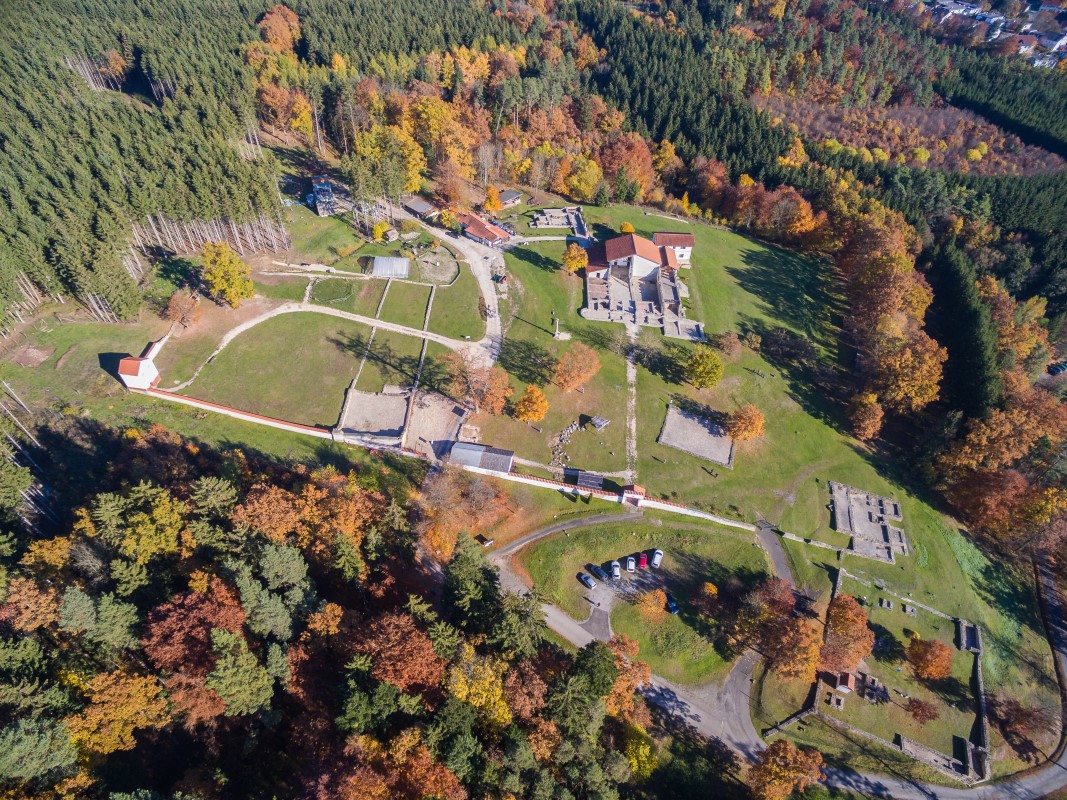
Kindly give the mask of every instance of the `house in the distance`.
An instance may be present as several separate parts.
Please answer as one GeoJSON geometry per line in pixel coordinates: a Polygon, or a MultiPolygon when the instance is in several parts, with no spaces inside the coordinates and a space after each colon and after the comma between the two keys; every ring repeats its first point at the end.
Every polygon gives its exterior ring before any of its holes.
{"type": "Polygon", "coordinates": [[[118,376],[120,380],[127,389],[144,390],[157,387],[160,381],[160,374],[154,363],[154,358],[168,339],[169,333],[158,341],[150,343],[140,357],[129,356],[122,358],[118,365],[118,376]]]}
{"type": "Polygon", "coordinates": [[[438,209],[431,203],[417,196],[412,196],[403,201],[403,207],[408,211],[417,217],[424,220],[431,219],[439,213],[438,209]]]}
{"type": "Polygon", "coordinates": [[[482,244],[493,247],[501,246],[511,238],[510,234],[498,225],[488,222],[477,215],[472,213],[458,213],[456,217],[463,229],[464,236],[482,244]]]}
{"type": "Polygon", "coordinates": [[[523,196],[521,192],[514,190],[506,190],[500,193],[500,200],[502,208],[510,208],[519,204],[522,200],[523,196]]]}
{"type": "Polygon", "coordinates": [[[580,315],[589,319],[660,327],[666,336],[694,341],[705,341],[702,323],[687,319],[683,301],[690,293],[678,277],[679,265],[674,248],[658,244],[635,234],[624,234],[590,248],[588,264],[585,271],[587,302],[580,315]]]}
{"type": "Polygon", "coordinates": [[[1040,39],[1041,46],[1052,52],[1056,52],[1067,47],[1067,34],[1062,33],[1057,33],[1047,34],[1040,39]]]}
{"type": "Polygon", "coordinates": [[[317,214],[321,217],[330,216],[337,213],[337,205],[334,197],[333,190],[330,180],[325,176],[316,176],[312,178],[312,184],[315,201],[315,206],[317,214]]]}
{"type": "Polygon", "coordinates": [[[691,257],[695,241],[693,234],[676,232],[657,232],[653,234],[652,241],[655,245],[667,248],[672,251],[679,266],[685,268],[691,266],[691,257]]]}

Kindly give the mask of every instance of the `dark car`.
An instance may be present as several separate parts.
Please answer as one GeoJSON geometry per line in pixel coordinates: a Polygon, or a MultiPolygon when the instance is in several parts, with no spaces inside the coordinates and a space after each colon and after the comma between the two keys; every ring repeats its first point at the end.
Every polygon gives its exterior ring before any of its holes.
{"type": "Polygon", "coordinates": [[[588,589],[592,590],[596,588],[597,586],[596,582],[587,574],[583,572],[578,575],[579,579],[588,589]]]}
{"type": "Polygon", "coordinates": [[[599,579],[606,582],[609,578],[608,574],[598,565],[592,565],[588,568],[590,572],[599,579]]]}
{"type": "Polygon", "coordinates": [[[678,605],[671,595],[667,595],[666,600],[667,605],[667,609],[670,614],[678,614],[680,609],[678,605]]]}

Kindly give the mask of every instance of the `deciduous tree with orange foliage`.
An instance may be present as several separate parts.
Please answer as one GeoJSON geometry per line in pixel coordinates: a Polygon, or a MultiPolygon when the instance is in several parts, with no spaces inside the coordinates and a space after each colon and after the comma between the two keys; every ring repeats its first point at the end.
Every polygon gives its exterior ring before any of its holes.
{"type": "Polygon", "coordinates": [[[170,321],[178,323],[187,328],[198,323],[202,316],[202,310],[198,297],[191,292],[184,290],[174,293],[170,298],[163,317],[170,321]]]}
{"type": "Polygon", "coordinates": [[[765,417],[753,404],[745,404],[729,415],[725,424],[725,428],[729,436],[736,441],[746,441],[763,436],[765,424],[765,417]]]}
{"type": "Polygon", "coordinates": [[[487,187],[485,200],[483,201],[482,208],[490,217],[494,217],[502,208],[502,204],[499,191],[495,186],[491,185],[487,187]]]}
{"type": "Polygon", "coordinates": [[[533,385],[528,385],[524,393],[515,404],[514,414],[518,420],[531,423],[543,420],[549,409],[549,404],[542,390],[533,385]]]}
{"type": "Polygon", "coordinates": [[[821,641],[820,630],[812,621],[797,617],[789,617],[776,627],[773,633],[764,637],[765,653],[774,672],[785,679],[797,679],[809,683],[814,681],[820,656],[821,641]]]}
{"type": "Polygon", "coordinates": [[[600,371],[601,365],[599,357],[595,350],[581,343],[575,343],[557,362],[554,375],[554,379],[557,385],[566,392],[583,386],[600,371]]]}
{"type": "Polygon", "coordinates": [[[1020,303],[1016,302],[992,276],[986,275],[977,281],[978,293],[989,305],[992,320],[997,332],[997,352],[1002,356],[1010,352],[1017,362],[1026,361],[1035,351],[1048,352],[1048,331],[1042,324],[1046,310],[1046,299],[1039,297],[1034,297],[1020,303]]]}
{"type": "Polygon", "coordinates": [[[875,394],[871,392],[861,392],[853,396],[850,406],[849,416],[853,431],[857,438],[866,441],[876,438],[881,430],[885,413],[875,394]]]}
{"type": "Polygon", "coordinates": [[[909,699],[905,705],[905,709],[920,725],[924,725],[939,718],[940,714],[936,706],[929,702],[914,697],[909,699]]]}
{"type": "Polygon", "coordinates": [[[631,719],[636,709],[637,690],[649,682],[651,675],[651,670],[648,664],[638,660],[640,649],[639,643],[621,634],[614,634],[607,644],[615,658],[615,664],[618,670],[618,675],[610,692],[605,701],[607,712],[623,719],[631,719]]]}
{"type": "Polygon", "coordinates": [[[149,612],[142,645],[148,658],[157,669],[168,672],[183,672],[191,675],[204,676],[212,669],[215,659],[212,649],[211,630],[220,629],[236,634],[241,632],[247,617],[234,590],[220,578],[211,578],[207,592],[188,591],[177,595],[149,612]]]}
{"type": "Polygon", "coordinates": [[[641,614],[647,619],[651,621],[661,621],[667,618],[668,613],[666,607],[666,593],[661,589],[653,589],[639,594],[635,600],[635,604],[641,614]]]}
{"type": "Polygon", "coordinates": [[[292,54],[295,44],[301,39],[301,33],[299,19],[295,12],[282,4],[277,4],[262,16],[258,24],[262,39],[271,48],[279,52],[292,54]]]}
{"type": "Polygon", "coordinates": [[[948,676],[951,671],[953,654],[951,648],[943,642],[937,639],[925,640],[917,637],[912,639],[908,646],[907,653],[908,660],[914,669],[917,676],[922,679],[932,681],[940,680],[948,676]]]}
{"type": "Polygon", "coordinates": [[[965,435],[954,443],[938,460],[939,470],[950,480],[958,480],[972,470],[999,470],[1013,465],[1028,455],[1040,439],[1047,437],[1054,446],[1067,439],[1067,409],[1053,396],[1041,388],[1027,386],[1021,389],[1016,388],[1009,396],[1003,408],[993,409],[984,419],[974,419],[968,422],[965,435]]]}
{"type": "Polygon", "coordinates": [[[503,412],[508,398],[512,396],[513,390],[509,383],[507,373],[495,366],[486,366],[479,361],[477,356],[468,350],[461,353],[450,352],[441,358],[441,362],[447,371],[454,391],[462,398],[470,402],[473,406],[475,413],[486,413],[497,415],[503,412]]]}
{"type": "Polygon", "coordinates": [[[538,673],[536,667],[529,661],[522,661],[512,665],[504,679],[503,689],[509,707],[516,718],[528,722],[544,707],[548,686],[538,673]]]}
{"type": "Polygon", "coordinates": [[[943,365],[948,356],[948,352],[922,330],[916,330],[906,341],[884,348],[872,377],[872,387],[882,399],[885,406],[900,413],[914,413],[921,410],[938,398],[943,365]]]}
{"type": "Polygon", "coordinates": [[[362,638],[357,644],[357,650],[372,657],[371,674],[375,679],[388,682],[407,694],[418,694],[438,688],[444,678],[446,663],[434,650],[432,642],[409,614],[398,612],[389,612],[372,621],[367,625],[362,638]]]}
{"type": "Polygon", "coordinates": [[[562,265],[566,272],[573,274],[584,268],[588,265],[588,251],[578,243],[574,242],[567,246],[562,257],[562,265]]]}
{"type": "Polygon", "coordinates": [[[873,632],[868,625],[867,613],[851,595],[838,595],[831,601],[828,611],[823,644],[820,655],[820,668],[830,672],[851,672],[871,653],[875,637],[873,632]]]}
{"type": "Polygon", "coordinates": [[[102,755],[133,748],[136,744],[135,731],[161,728],[170,721],[168,703],[158,680],[154,677],[128,675],[120,671],[97,674],[89,683],[89,706],[79,714],[67,718],[66,722],[74,742],[86,752],[102,755]]]}
{"type": "Polygon", "coordinates": [[[757,755],[755,763],[748,772],[748,783],[755,797],[759,800],[785,800],[792,795],[794,791],[802,791],[812,784],[822,780],[823,757],[819,752],[811,749],[797,749],[789,740],[777,739],[757,755]]]}
{"type": "Polygon", "coordinates": [[[59,619],[60,597],[54,589],[41,587],[32,580],[24,577],[17,577],[12,579],[8,587],[4,605],[0,607],[0,619],[7,619],[17,631],[31,632],[43,627],[52,625],[59,619]]]}

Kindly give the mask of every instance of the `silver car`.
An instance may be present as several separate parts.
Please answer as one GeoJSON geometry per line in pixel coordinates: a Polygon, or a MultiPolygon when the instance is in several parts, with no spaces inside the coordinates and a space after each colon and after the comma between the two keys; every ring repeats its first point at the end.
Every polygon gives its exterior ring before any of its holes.
{"type": "Polygon", "coordinates": [[[656,549],[654,552],[651,562],[651,568],[658,569],[661,565],[663,560],[664,554],[662,550],[656,549]]]}
{"type": "Polygon", "coordinates": [[[635,557],[631,555],[626,560],[626,568],[627,572],[631,573],[635,573],[636,569],[636,561],[635,557]]]}
{"type": "Polygon", "coordinates": [[[621,577],[621,566],[619,561],[613,560],[611,563],[611,576],[613,580],[619,580],[621,577]]]}

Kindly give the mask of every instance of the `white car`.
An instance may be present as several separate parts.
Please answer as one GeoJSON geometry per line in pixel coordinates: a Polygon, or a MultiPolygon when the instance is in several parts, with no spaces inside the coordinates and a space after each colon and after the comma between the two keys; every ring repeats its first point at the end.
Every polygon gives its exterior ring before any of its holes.
{"type": "Polygon", "coordinates": [[[621,577],[621,567],[619,561],[613,560],[610,565],[611,569],[611,576],[613,580],[619,580],[621,577]]]}
{"type": "Polygon", "coordinates": [[[636,561],[635,557],[631,555],[626,560],[626,568],[627,572],[631,573],[635,573],[636,569],[636,561]]]}
{"type": "Polygon", "coordinates": [[[664,554],[662,550],[656,549],[653,554],[651,564],[652,568],[657,569],[661,566],[663,560],[664,554]]]}

